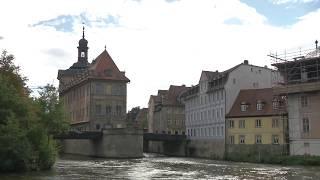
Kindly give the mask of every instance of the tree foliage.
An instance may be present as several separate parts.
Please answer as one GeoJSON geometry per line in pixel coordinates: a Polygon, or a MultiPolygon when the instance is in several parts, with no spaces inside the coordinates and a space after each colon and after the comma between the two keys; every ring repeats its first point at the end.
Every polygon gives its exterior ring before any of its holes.
{"type": "Polygon", "coordinates": [[[8,55],[6,51],[3,51],[0,60],[0,163],[0,172],[15,171],[37,170],[42,169],[48,169],[54,164],[57,152],[57,147],[55,142],[52,138],[52,135],[56,135],[67,130],[68,126],[65,114],[63,110],[63,105],[59,99],[57,89],[52,85],[47,85],[41,89],[39,98],[31,98],[29,95],[29,90],[26,86],[27,79],[20,74],[20,68],[13,63],[14,57],[13,55],[8,55]]]}

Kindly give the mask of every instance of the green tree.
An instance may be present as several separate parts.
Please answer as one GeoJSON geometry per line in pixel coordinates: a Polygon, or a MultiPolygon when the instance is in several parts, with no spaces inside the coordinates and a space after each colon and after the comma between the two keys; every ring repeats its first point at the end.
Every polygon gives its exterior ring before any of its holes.
{"type": "Polygon", "coordinates": [[[39,115],[40,119],[48,133],[51,135],[58,135],[67,131],[69,127],[69,122],[67,121],[67,117],[65,111],[64,113],[64,108],[63,101],[59,99],[57,88],[52,85],[48,84],[40,89],[42,90],[40,91],[39,92],[40,96],[37,100],[40,108],[39,115]]]}
{"type": "Polygon", "coordinates": [[[41,170],[50,168],[54,164],[57,153],[57,146],[52,136],[63,132],[69,127],[63,109],[63,105],[58,98],[58,94],[56,88],[51,85],[47,85],[41,90],[39,98],[31,98],[26,83],[27,79],[22,76],[19,71],[20,68],[13,63],[14,57],[13,55],[8,55],[6,51],[3,51],[0,60],[0,172],[7,171],[41,170]]]}

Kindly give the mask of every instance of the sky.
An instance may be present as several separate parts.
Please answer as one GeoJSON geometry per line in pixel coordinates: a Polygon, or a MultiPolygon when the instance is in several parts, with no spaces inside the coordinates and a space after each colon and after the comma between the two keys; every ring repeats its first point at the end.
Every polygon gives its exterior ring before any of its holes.
{"type": "Polygon", "coordinates": [[[89,51],[89,63],[103,51],[105,47],[121,71],[125,71],[127,76],[131,81],[128,85],[128,109],[137,106],[146,107],[150,96],[157,93],[157,89],[168,89],[170,85],[183,85],[190,86],[198,83],[202,70],[213,71],[222,71],[230,68],[246,60],[251,64],[270,67],[271,61],[267,55],[271,52],[282,53],[291,49],[296,49],[306,47],[313,47],[316,39],[320,40],[320,0],[155,0],[30,0],[26,1],[12,0],[2,0],[0,15],[0,51],[5,49],[16,57],[16,62],[22,69],[21,73],[29,78],[28,85],[33,88],[52,83],[58,87],[57,73],[59,69],[68,69],[77,59],[77,50],[78,42],[82,35],[82,27],[85,23],[85,36],[88,41],[89,51]]]}

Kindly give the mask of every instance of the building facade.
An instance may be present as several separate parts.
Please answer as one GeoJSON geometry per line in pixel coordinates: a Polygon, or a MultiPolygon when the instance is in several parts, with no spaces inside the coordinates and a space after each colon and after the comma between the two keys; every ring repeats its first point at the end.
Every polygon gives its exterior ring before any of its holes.
{"type": "Polygon", "coordinates": [[[178,96],[189,88],[184,86],[177,86],[171,85],[168,91],[159,90],[157,96],[151,96],[149,102],[149,114],[148,118],[149,126],[152,130],[148,132],[159,134],[185,134],[185,124],[184,105],[180,101],[178,96]]]}
{"type": "Polygon", "coordinates": [[[120,71],[106,50],[106,49],[94,60],[90,64],[88,61],[88,41],[86,40],[83,31],[83,35],[79,42],[78,51],[78,61],[69,68],[65,70],[58,70],[59,90],[59,95],[64,101],[65,107],[70,116],[72,127],[81,130],[98,130],[110,128],[119,128],[125,126],[127,95],[127,84],[129,80],[125,75],[125,73],[120,71]]]}
{"type": "Polygon", "coordinates": [[[287,113],[283,106],[286,103],[284,98],[280,100],[278,96],[274,96],[272,88],[267,88],[263,89],[255,89],[241,90],[230,111],[226,116],[226,155],[230,157],[235,157],[239,158],[239,156],[248,157],[260,156],[261,159],[269,156],[283,155],[287,155],[288,133],[287,113]]]}
{"type": "Polygon", "coordinates": [[[185,104],[186,125],[187,135],[190,140],[200,140],[198,141],[194,141],[195,145],[193,152],[199,149],[195,156],[202,156],[202,152],[211,152],[203,156],[218,157],[223,157],[225,140],[225,114],[229,112],[238,94],[241,89],[246,89],[269,88],[273,86],[273,84],[281,79],[278,73],[266,67],[262,67],[250,65],[246,59],[244,62],[234,67],[223,72],[217,72],[203,71],[198,84],[182,95],[182,98],[185,104]],[[201,148],[202,144],[206,147],[201,148]]]}
{"type": "MultiPolygon", "coordinates": [[[[320,155],[320,132],[318,129],[320,126],[320,113],[319,109],[320,105],[320,49],[317,48],[304,54],[299,53],[294,59],[285,59],[285,61],[279,61],[273,64],[283,75],[285,80],[285,83],[275,87],[275,92],[281,96],[287,96],[288,102],[287,109],[288,113],[289,129],[290,151],[290,155],[320,155]]],[[[280,57],[274,57],[277,59],[284,59],[280,57]]]]}
{"type": "Polygon", "coordinates": [[[143,132],[148,132],[148,121],[147,117],[148,113],[148,108],[143,108],[141,109],[140,109],[135,119],[135,123],[136,122],[139,129],[143,129],[143,132]]]}

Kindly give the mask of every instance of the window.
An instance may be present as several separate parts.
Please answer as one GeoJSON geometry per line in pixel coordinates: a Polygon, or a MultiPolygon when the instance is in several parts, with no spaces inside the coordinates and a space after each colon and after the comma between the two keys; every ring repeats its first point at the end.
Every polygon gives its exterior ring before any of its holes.
{"type": "Polygon", "coordinates": [[[303,133],[309,133],[309,121],[308,117],[304,117],[303,120],[303,133]]]}
{"type": "Polygon", "coordinates": [[[99,94],[103,94],[103,89],[104,89],[102,84],[101,83],[97,83],[96,86],[96,93],[99,94]]]}
{"type": "Polygon", "coordinates": [[[242,112],[247,111],[248,107],[248,103],[247,105],[246,102],[242,102],[241,105],[241,110],[242,112]]]}
{"type": "Polygon", "coordinates": [[[239,135],[239,144],[245,144],[245,136],[243,135],[239,135]]]}
{"type": "Polygon", "coordinates": [[[111,77],[112,75],[112,70],[110,69],[105,69],[104,71],[104,75],[108,77],[111,77]]]}
{"type": "Polygon", "coordinates": [[[85,52],[81,52],[81,57],[85,57],[85,52]]]}
{"type": "Polygon", "coordinates": [[[99,104],[97,105],[95,105],[95,109],[96,115],[100,115],[101,113],[101,105],[99,104]]]}
{"type": "Polygon", "coordinates": [[[257,119],[256,122],[256,128],[261,128],[262,124],[261,120],[259,119],[257,119]]]}
{"type": "Polygon", "coordinates": [[[99,130],[100,128],[100,124],[96,124],[96,129],[99,130]]]}
{"type": "Polygon", "coordinates": [[[276,99],[274,99],[272,103],[272,106],[274,110],[279,109],[279,101],[276,99]]]}
{"type": "Polygon", "coordinates": [[[261,144],[262,143],[262,139],[261,135],[256,135],[255,138],[255,143],[257,144],[261,144]]]}
{"type": "Polygon", "coordinates": [[[301,96],[301,107],[307,107],[308,105],[308,100],[307,96],[301,96]]]}
{"type": "Polygon", "coordinates": [[[256,105],[256,109],[259,111],[261,111],[263,108],[263,102],[259,100],[258,100],[256,105]]]}
{"type": "Polygon", "coordinates": [[[225,127],[221,126],[221,136],[224,136],[224,128],[225,127]]]}
{"type": "Polygon", "coordinates": [[[272,128],[279,128],[279,119],[272,119],[272,128]]]}
{"type": "Polygon", "coordinates": [[[117,105],[116,108],[116,113],[117,115],[121,115],[122,111],[122,107],[119,105],[117,105]]]}
{"type": "Polygon", "coordinates": [[[279,136],[277,135],[272,135],[272,143],[275,144],[279,144],[279,136]]]}
{"type": "Polygon", "coordinates": [[[239,128],[245,128],[245,120],[239,120],[239,128]]]}
{"type": "Polygon", "coordinates": [[[234,144],[235,143],[234,140],[234,136],[229,136],[229,144],[234,144]]]}
{"type": "Polygon", "coordinates": [[[110,115],[111,113],[112,108],[110,107],[112,106],[108,105],[106,107],[106,115],[110,115]]]}
{"type": "Polygon", "coordinates": [[[229,128],[234,128],[234,120],[229,120],[229,128]]]}
{"type": "Polygon", "coordinates": [[[233,78],[233,84],[236,84],[236,80],[237,79],[233,78]]]}

